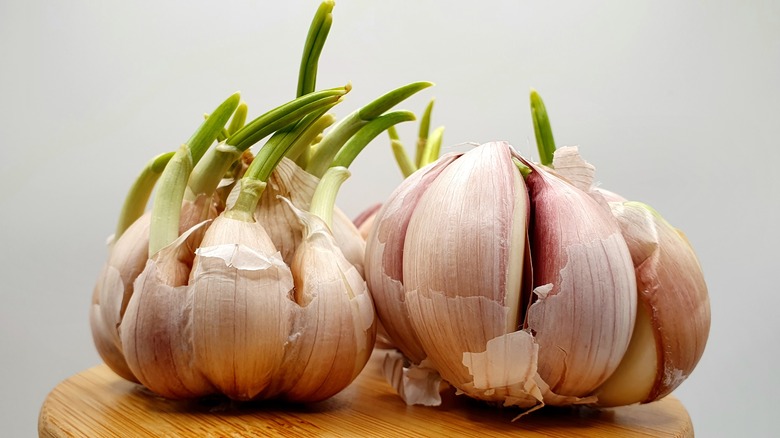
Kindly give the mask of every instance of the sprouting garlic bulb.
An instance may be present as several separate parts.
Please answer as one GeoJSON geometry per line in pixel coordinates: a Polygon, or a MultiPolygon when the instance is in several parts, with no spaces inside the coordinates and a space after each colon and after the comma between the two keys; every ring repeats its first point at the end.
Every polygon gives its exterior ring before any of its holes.
{"type": "Polygon", "coordinates": [[[374,343],[375,330],[373,306],[364,281],[355,267],[345,259],[327,227],[315,217],[298,211],[305,233],[294,254],[292,266],[286,264],[262,225],[221,215],[211,224],[199,224],[149,261],[136,282],[136,288],[120,326],[121,341],[129,369],[140,382],[156,393],[171,398],[188,398],[221,393],[238,400],[281,398],[296,401],[318,401],[334,395],[348,385],[365,365],[374,343]],[[193,267],[184,277],[181,268],[190,263],[193,267]],[[201,242],[195,234],[207,226],[201,242]]]}
{"type": "MultiPolygon", "coordinates": [[[[351,85],[315,91],[318,58],[332,22],[333,1],[325,0],[319,7],[310,28],[301,65],[297,98],[246,122],[247,108],[236,92],[207,116],[197,131],[170,156],[161,175],[146,228],[127,233],[127,244],[115,246],[109,266],[95,291],[92,318],[95,342],[105,360],[123,377],[141,383],[156,394],[172,398],[190,398],[219,393],[238,400],[277,398],[303,402],[323,400],[344,389],[363,369],[375,344],[376,328],[375,311],[363,275],[365,242],[353,224],[335,206],[338,189],[349,175],[348,166],[373,138],[398,123],[415,120],[409,111],[390,111],[395,105],[433,83],[414,82],[392,90],[349,114],[325,134],[336,118],[327,113],[351,90],[351,85]],[[201,214],[194,222],[180,206],[202,195],[211,200],[201,211],[224,210],[218,216],[201,214]],[[272,135],[249,164],[247,149],[272,135]],[[235,198],[229,200],[233,183],[237,187],[235,198]],[[113,272],[128,270],[127,279],[113,272]]],[[[141,214],[148,198],[130,196],[133,213],[141,214]]],[[[155,183],[144,178],[143,193],[148,194],[155,183]]],[[[128,222],[122,214],[120,224],[128,222]]]]}
{"type": "MultiPolygon", "coordinates": [[[[526,161],[506,143],[486,143],[460,156],[447,156],[412,175],[398,187],[380,211],[367,242],[366,273],[381,323],[385,326],[395,345],[421,369],[433,369],[460,391],[472,397],[530,408],[548,404],[597,403],[599,394],[606,397],[609,380],[628,366],[623,363],[637,323],[637,307],[644,281],[634,270],[635,255],[622,222],[616,221],[603,197],[579,188],[561,175],[526,161]],[[514,158],[532,169],[524,179],[514,158]]],[[[687,307],[694,301],[702,321],[691,334],[696,340],[695,351],[673,360],[676,376],[686,376],[700,355],[709,321],[706,291],[683,297],[681,292],[671,306],[687,307]]],[[[592,185],[592,174],[578,183],[592,185]]],[[[649,401],[647,397],[632,402],[649,401]]]]}

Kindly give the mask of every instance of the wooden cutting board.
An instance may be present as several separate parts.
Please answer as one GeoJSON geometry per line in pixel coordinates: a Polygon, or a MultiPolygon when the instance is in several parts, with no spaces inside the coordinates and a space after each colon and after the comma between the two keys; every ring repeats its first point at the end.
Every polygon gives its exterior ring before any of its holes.
{"type": "Polygon", "coordinates": [[[45,401],[39,414],[39,436],[46,437],[249,437],[269,436],[300,437],[318,436],[357,437],[383,436],[394,437],[445,437],[462,436],[487,437],[512,435],[518,437],[693,437],[693,428],[689,415],[678,399],[671,397],[646,405],[601,410],[544,408],[513,422],[518,410],[494,408],[448,391],[442,394],[443,402],[439,407],[406,406],[380,374],[382,352],[375,352],[362,374],[348,388],[329,400],[309,405],[294,405],[271,402],[234,403],[220,398],[192,401],[171,401],[156,396],[138,385],[126,381],[117,376],[105,365],[96,366],[67,379],[54,388],[45,401]]]}

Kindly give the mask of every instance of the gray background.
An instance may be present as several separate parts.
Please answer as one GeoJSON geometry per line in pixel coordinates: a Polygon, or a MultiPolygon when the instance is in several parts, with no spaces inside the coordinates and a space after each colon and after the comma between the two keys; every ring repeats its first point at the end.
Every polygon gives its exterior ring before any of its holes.
{"type": "MultiPolygon", "coordinates": [[[[579,144],[603,186],[651,204],[688,235],[702,261],[711,294],[713,323],[707,350],[696,372],[675,392],[690,411],[698,436],[772,436],[780,391],[775,364],[780,352],[779,291],[772,276],[778,273],[778,142],[780,127],[780,3],[771,1],[639,1],[583,2],[497,1],[473,2],[339,0],[334,25],[322,59],[319,85],[327,88],[351,81],[355,89],[335,112],[342,116],[389,89],[414,80],[432,80],[438,85],[401,105],[417,113],[435,95],[434,125],[446,125],[445,145],[508,139],[524,154],[536,157],[527,98],[529,87],[538,88],[547,103],[559,145],[579,144]]],[[[294,97],[300,50],[317,1],[73,1],[7,0],[0,3],[0,246],[0,373],[0,436],[35,436],[38,410],[46,395],[60,380],[100,362],[90,338],[87,313],[93,282],[106,256],[105,239],[112,232],[125,190],[146,160],[185,141],[207,112],[233,91],[241,90],[253,116],[294,97]]],[[[387,196],[400,179],[384,137],[372,144],[354,165],[353,177],[344,186],[338,202],[350,216],[387,196]]],[[[400,131],[407,144],[413,144],[414,130],[411,124],[400,131]]]]}

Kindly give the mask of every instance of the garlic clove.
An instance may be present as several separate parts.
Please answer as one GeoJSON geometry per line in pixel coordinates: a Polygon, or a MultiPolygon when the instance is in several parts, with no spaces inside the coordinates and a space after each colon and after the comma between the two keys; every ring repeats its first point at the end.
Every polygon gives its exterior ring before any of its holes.
{"type": "Polygon", "coordinates": [[[404,303],[406,299],[403,281],[404,242],[410,217],[418,202],[430,185],[448,165],[458,158],[461,154],[447,154],[438,161],[412,174],[399,185],[376,215],[375,224],[366,243],[366,279],[375,302],[378,316],[393,345],[414,363],[420,363],[426,355],[412,326],[404,303]]]}
{"type": "MultiPolygon", "coordinates": [[[[100,288],[96,286],[93,291],[92,301],[89,314],[90,328],[95,346],[101,358],[109,367],[114,372],[125,379],[137,383],[138,381],[128,367],[123,355],[118,337],[118,331],[107,324],[105,319],[102,314],[103,307],[99,303],[100,288]]],[[[114,282],[111,288],[120,289],[122,284],[115,284],[119,276],[116,272],[109,272],[110,266],[106,265],[100,275],[104,284],[114,282]]]]}
{"type": "Polygon", "coordinates": [[[327,225],[318,216],[295,208],[291,202],[286,203],[302,223],[304,236],[294,255],[291,267],[295,284],[295,301],[299,306],[295,312],[291,338],[295,341],[289,353],[296,360],[286,366],[285,379],[291,385],[285,389],[285,398],[294,401],[316,401],[325,399],[339,392],[355,379],[367,362],[373,349],[376,332],[374,307],[366,283],[356,268],[346,259],[327,225]]]}
{"type": "Polygon", "coordinates": [[[279,163],[267,182],[267,186],[260,198],[255,214],[255,220],[263,225],[274,243],[275,247],[280,251],[285,262],[289,265],[292,261],[296,249],[301,243],[303,231],[300,223],[296,216],[279,197],[288,199],[299,209],[308,210],[312,196],[319,180],[299,167],[291,160],[283,158],[279,163]]]}
{"type": "MultiPolygon", "coordinates": [[[[403,283],[405,290],[405,303],[413,327],[427,356],[445,380],[462,390],[475,378],[461,362],[464,352],[482,352],[490,340],[506,333],[515,331],[520,323],[520,295],[528,209],[528,200],[522,176],[513,161],[509,145],[505,143],[486,143],[467,152],[444,169],[421,196],[409,219],[403,250],[403,283]]],[[[476,391],[470,395],[485,398],[476,391]]],[[[486,396],[495,391],[488,387],[486,396]]]]}
{"type": "MultiPolygon", "coordinates": [[[[108,259],[97,281],[93,294],[93,300],[90,313],[90,323],[96,348],[106,364],[120,375],[132,381],[136,381],[128,367],[122,353],[121,341],[118,329],[129,301],[134,292],[134,281],[147,265],[150,219],[150,213],[146,213],[130,225],[111,247],[108,259]]],[[[182,202],[182,211],[180,219],[180,231],[183,232],[205,219],[215,217],[216,213],[208,197],[201,196],[192,201],[182,202]]]]}
{"type": "Polygon", "coordinates": [[[147,261],[146,267],[134,282],[134,292],[130,299],[119,329],[123,350],[128,366],[140,383],[159,395],[172,399],[197,397],[213,393],[214,388],[193,365],[191,334],[191,313],[184,309],[192,309],[193,288],[182,284],[182,278],[175,278],[179,273],[179,263],[187,258],[188,247],[196,244],[187,240],[200,240],[199,235],[207,222],[203,222],[190,229],[169,245],[160,250],[153,258],[147,261]]]}
{"type": "MultiPolygon", "coordinates": [[[[256,220],[263,225],[287,264],[291,263],[295,251],[302,239],[303,229],[297,217],[280,199],[289,199],[297,209],[308,210],[319,179],[305,171],[291,160],[283,158],[269,178],[267,188],[262,194],[255,213],[256,220]]],[[[362,274],[364,270],[363,265],[365,246],[358,230],[346,216],[336,207],[333,216],[333,234],[346,257],[362,274]]]]}
{"type": "Polygon", "coordinates": [[[133,281],[142,271],[147,261],[148,251],[149,215],[145,214],[131,224],[112,246],[107,260],[96,282],[90,313],[90,325],[96,349],[106,364],[119,375],[131,381],[138,381],[129,369],[123,356],[118,328],[129,300],[133,293],[133,281]]]}
{"type": "Polygon", "coordinates": [[[541,167],[527,163],[533,170],[527,179],[533,214],[531,235],[536,301],[528,310],[527,327],[535,333],[535,339],[539,346],[539,374],[555,393],[568,396],[587,396],[609,377],[618,365],[629,344],[636,316],[636,283],[630,254],[617,224],[603,206],[587,194],[541,167]]]}
{"type": "Polygon", "coordinates": [[[610,203],[632,255],[636,273],[640,310],[635,333],[628,351],[616,373],[597,391],[600,406],[609,406],[654,401],[670,393],[692,372],[703,353],[709,332],[711,318],[708,294],[701,267],[692,248],[685,237],[650,207],[639,202],[610,203]],[[626,381],[638,382],[636,387],[621,385],[626,381]]]}
{"type": "Polygon", "coordinates": [[[291,328],[290,316],[293,304],[291,298],[293,285],[292,274],[261,225],[228,218],[223,215],[217,218],[206,233],[195,257],[190,283],[193,293],[191,307],[183,311],[191,311],[190,339],[194,365],[219,392],[237,400],[275,397],[279,393],[272,388],[274,379],[281,371],[288,334],[291,328]]]}
{"type": "Polygon", "coordinates": [[[604,407],[623,406],[637,403],[647,400],[655,384],[656,377],[658,373],[658,363],[655,338],[649,313],[644,304],[640,302],[637,309],[637,319],[629,346],[618,367],[609,378],[594,393],[597,397],[597,405],[604,407]]]}

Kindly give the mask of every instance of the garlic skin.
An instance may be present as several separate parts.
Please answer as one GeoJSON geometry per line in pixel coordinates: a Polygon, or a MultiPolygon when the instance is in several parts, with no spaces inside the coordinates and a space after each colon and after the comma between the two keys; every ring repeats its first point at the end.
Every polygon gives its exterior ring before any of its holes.
{"type": "Polygon", "coordinates": [[[529,309],[527,326],[536,333],[535,338],[540,347],[539,358],[539,373],[555,393],[576,396],[588,396],[614,372],[627,348],[634,326],[637,306],[636,283],[631,256],[619,228],[608,211],[586,193],[540,167],[531,166],[533,171],[527,178],[534,222],[531,237],[531,252],[534,262],[534,283],[537,300],[529,309]]]}
{"type": "Polygon", "coordinates": [[[447,154],[436,162],[410,175],[399,185],[376,215],[375,223],[367,240],[365,260],[366,272],[366,280],[373,296],[379,320],[390,338],[392,344],[414,363],[419,363],[427,356],[412,326],[405,303],[406,297],[403,281],[404,242],[411,215],[425,191],[441,172],[462,154],[447,154]]]}
{"type": "MultiPolygon", "coordinates": [[[[97,280],[93,293],[90,311],[90,326],[96,348],[104,362],[117,374],[128,380],[138,382],[128,367],[123,355],[118,328],[121,322],[130,298],[134,292],[134,281],[143,270],[148,260],[150,213],[146,213],[135,221],[116,241],[110,244],[109,256],[97,280]]],[[[180,233],[185,231],[204,219],[216,217],[217,213],[209,197],[201,196],[192,201],[185,201],[182,205],[182,212],[180,220],[180,233]]]]}
{"type": "Polygon", "coordinates": [[[598,391],[599,405],[610,406],[650,402],[659,399],[672,392],[693,370],[703,354],[709,332],[711,316],[707,289],[702,269],[686,237],[647,205],[637,202],[610,203],[610,205],[630,250],[636,271],[640,310],[634,337],[625,358],[616,372],[598,391]],[[634,385],[624,385],[628,381],[634,385]]]}

